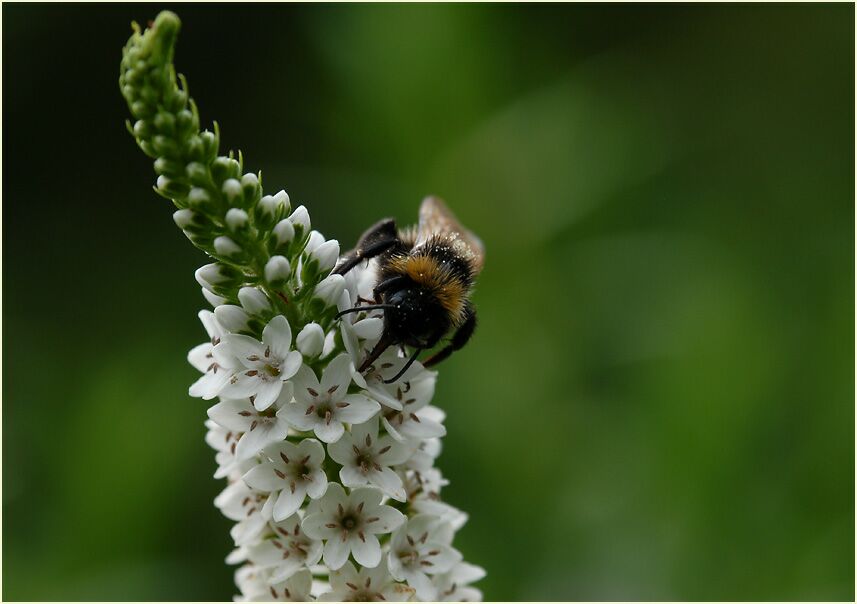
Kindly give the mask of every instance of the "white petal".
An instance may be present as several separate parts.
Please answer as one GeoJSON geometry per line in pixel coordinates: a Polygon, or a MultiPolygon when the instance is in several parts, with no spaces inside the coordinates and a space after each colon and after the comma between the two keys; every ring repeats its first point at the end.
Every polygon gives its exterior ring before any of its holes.
{"type": "Polygon", "coordinates": [[[257,465],[244,474],[242,478],[246,484],[252,488],[262,491],[269,492],[274,492],[285,487],[288,490],[285,479],[280,478],[275,472],[276,466],[266,463],[257,465]]]}
{"type": "Polygon", "coordinates": [[[273,513],[273,519],[278,522],[284,520],[293,514],[299,509],[303,502],[305,497],[306,491],[305,486],[301,483],[298,483],[293,494],[289,486],[285,486],[282,490],[274,506],[273,513]]]}
{"type": "Polygon", "coordinates": [[[314,413],[307,415],[308,405],[297,403],[289,403],[282,406],[277,413],[277,418],[283,418],[297,429],[301,431],[307,431],[312,430],[316,423],[318,418],[314,413]]]}
{"type": "Polygon", "coordinates": [[[280,373],[279,378],[282,380],[287,380],[293,377],[302,366],[303,359],[301,353],[297,351],[290,351],[285,357],[280,367],[280,373]]]}
{"type": "Polygon", "coordinates": [[[369,481],[380,488],[387,495],[401,502],[406,501],[407,497],[400,477],[394,471],[387,467],[383,467],[380,472],[376,471],[370,472],[369,477],[369,481]]]}
{"type": "Polygon", "coordinates": [[[341,422],[333,420],[329,423],[322,421],[318,421],[314,427],[314,431],[317,437],[322,441],[326,443],[333,443],[339,440],[344,432],[344,428],[341,422]]]}
{"type": "Polygon", "coordinates": [[[219,338],[224,335],[223,330],[217,321],[213,312],[206,310],[201,310],[198,314],[198,316],[210,338],[219,338]]]}
{"type": "Polygon", "coordinates": [[[270,347],[272,356],[283,360],[290,351],[292,337],[290,325],[283,315],[278,315],[271,320],[266,326],[263,331],[262,339],[265,344],[270,347]]]}
{"type": "Polygon", "coordinates": [[[376,418],[372,418],[362,424],[352,426],[351,434],[354,442],[361,448],[367,446],[367,436],[369,440],[370,446],[376,445],[378,441],[378,422],[376,418]]]}
{"type": "Polygon", "coordinates": [[[255,408],[259,411],[263,411],[270,407],[275,402],[279,396],[284,382],[277,379],[268,379],[266,380],[260,380],[254,401],[255,408]]]}
{"type": "Polygon", "coordinates": [[[340,470],[339,476],[342,484],[351,488],[364,486],[368,485],[368,479],[355,465],[344,465],[340,470]]]}
{"type": "Polygon", "coordinates": [[[245,374],[247,370],[244,370],[232,376],[223,387],[220,394],[224,397],[235,399],[242,399],[255,395],[258,390],[261,380],[258,376],[249,376],[245,374]]]}
{"type": "Polygon", "coordinates": [[[348,403],[347,407],[337,409],[337,419],[352,424],[358,424],[366,421],[381,409],[379,403],[361,394],[346,395],[342,402],[348,403]]]}
{"type": "MultiPolygon", "coordinates": [[[[353,490],[351,493],[350,500],[353,505],[358,506],[363,503],[365,509],[368,510],[379,506],[382,498],[381,494],[378,490],[371,488],[359,488],[353,490]]],[[[369,514],[365,512],[366,515],[378,515],[376,514],[369,514]]]]}
{"type": "Polygon", "coordinates": [[[322,508],[329,512],[337,510],[340,504],[345,505],[349,499],[342,486],[336,483],[330,483],[328,490],[324,498],[322,499],[320,504],[322,508]]]}
{"type": "Polygon", "coordinates": [[[389,506],[382,505],[372,511],[371,516],[378,517],[379,520],[367,525],[367,531],[377,534],[391,532],[395,530],[405,522],[405,516],[397,510],[389,506]]]}
{"type": "Polygon", "coordinates": [[[336,393],[340,396],[346,392],[351,382],[351,373],[350,369],[351,363],[351,359],[346,353],[342,353],[329,362],[324,371],[320,386],[323,391],[328,391],[335,386],[337,387],[336,393]]]}
{"type": "Polygon", "coordinates": [[[325,494],[328,487],[328,483],[326,475],[323,471],[319,469],[310,475],[311,480],[309,482],[306,486],[307,495],[313,499],[319,499],[325,494]]]}
{"type": "Polygon", "coordinates": [[[205,373],[214,361],[213,357],[211,353],[212,346],[210,342],[197,345],[188,352],[187,357],[188,362],[199,371],[205,373]]]}
{"type": "Polygon", "coordinates": [[[305,411],[309,404],[316,404],[316,397],[310,394],[309,391],[321,392],[322,388],[313,370],[308,365],[302,365],[294,375],[291,380],[294,385],[294,396],[296,400],[302,403],[306,403],[303,410],[305,411]]]}
{"type": "Polygon", "coordinates": [[[343,542],[341,538],[337,535],[328,539],[325,544],[323,557],[325,562],[332,570],[336,570],[342,567],[347,560],[350,552],[350,547],[348,542],[343,542]]]}
{"type": "Polygon", "coordinates": [[[353,535],[349,538],[352,553],[356,562],[364,567],[373,568],[380,563],[382,555],[380,545],[377,538],[372,534],[364,534],[364,538],[362,541],[357,535],[353,535]]]}
{"type": "Polygon", "coordinates": [[[235,455],[238,460],[243,460],[248,459],[268,445],[285,439],[288,432],[288,426],[286,422],[280,421],[260,421],[254,429],[244,433],[237,445],[235,455]]]}
{"type": "Polygon", "coordinates": [[[324,512],[320,512],[306,515],[301,524],[301,530],[308,536],[313,539],[339,539],[340,531],[337,529],[327,527],[326,525],[332,523],[333,519],[330,515],[324,512]]]}
{"type": "Polygon", "coordinates": [[[437,589],[425,573],[418,571],[409,573],[408,584],[412,587],[416,589],[417,598],[421,601],[435,601],[437,598],[437,589]]]}
{"type": "Polygon", "coordinates": [[[447,572],[455,565],[461,561],[462,557],[461,553],[453,548],[443,544],[433,543],[431,551],[437,551],[437,555],[427,557],[434,565],[426,568],[426,573],[437,574],[447,572]]]}
{"type": "Polygon", "coordinates": [[[421,413],[415,414],[419,421],[409,416],[399,429],[403,435],[417,439],[423,439],[441,437],[446,434],[446,430],[443,425],[425,416],[421,413]]]}
{"type": "Polygon", "coordinates": [[[216,349],[226,348],[231,356],[239,360],[242,365],[250,369],[255,369],[263,367],[264,363],[260,362],[259,358],[263,356],[264,350],[263,346],[254,338],[240,334],[227,334],[215,348],[216,349]],[[250,358],[258,358],[254,361],[250,358]]]}
{"type": "Polygon", "coordinates": [[[223,389],[228,382],[231,376],[230,372],[221,368],[214,372],[214,371],[204,374],[195,382],[191,386],[188,391],[190,396],[199,397],[205,400],[210,400],[217,396],[223,389]]]}
{"type": "Polygon", "coordinates": [[[367,388],[372,397],[379,402],[384,405],[395,410],[402,410],[403,407],[401,401],[399,401],[378,385],[369,383],[367,388]]]}
{"type": "Polygon", "coordinates": [[[321,443],[314,439],[304,439],[297,447],[297,451],[299,451],[301,456],[305,456],[309,455],[310,458],[307,463],[311,466],[319,466],[325,458],[325,452],[324,447],[321,443]]]}
{"type": "Polygon", "coordinates": [[[343,437],[336,442],[329,445],[328,448],[328,454],[332,459],[343,466],[351,463],[353,454],[352,446],[354,441],[352,435],[343,435],[343,437]]]}
{"type": "Polygon", "coordinates": [[[370,317],[361,320],[354,323],[353,328],[356,335],[362,339],[375,339],[380,337],[382,333],[384,324],[383,319],[376,317],[370,317]]]}
{"type": "Polygon", "coordinates": [[[226,399],[222,399],[221,401],[207,410],[208,417],[222,427],[234,431],[243,432],[247,430],[253,421],[251,417],[246,415],[242,416],[241,413],[249,413],[255,416],[252,407],[247,399],[240,400],[226,399]]]}

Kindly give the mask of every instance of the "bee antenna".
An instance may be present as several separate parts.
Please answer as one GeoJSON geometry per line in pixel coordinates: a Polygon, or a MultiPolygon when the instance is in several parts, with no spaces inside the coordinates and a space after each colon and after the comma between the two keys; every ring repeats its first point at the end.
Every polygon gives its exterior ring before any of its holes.
{"type": "Polygon", "coordinates": [[[384,381],[385,384],[389,384],[394,382],[400,378],[411,366],[416,360],[418,356],[424,349],[420,348],[413,353],[406,363],[398,373],[393,377],[384,381]]]}
{"type": "Polygon", "coordinates": [[[387,304],[377,304],[379,305],[357,306],[344,310],[338,313],[335,317],[335,319],[339,319],[346,314],[358,312],[366,310],[388,309],[392,309],[396,306],[387,304]]]}

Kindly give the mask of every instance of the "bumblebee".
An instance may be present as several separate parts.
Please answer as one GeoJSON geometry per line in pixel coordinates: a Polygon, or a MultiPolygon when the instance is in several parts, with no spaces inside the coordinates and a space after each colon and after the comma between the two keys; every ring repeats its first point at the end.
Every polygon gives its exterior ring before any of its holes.
{"type": "Polygon", "coordinates": [[[479,238],[461,225],[443,201],[436,197],[427,197],[420,205],[418,226],[398,231],[394,218],[388,218],[380,221],[363,233],[354,249],[343,256],[333,272],[343,275],[365,260],[378,258],[378,279],[373,289],[374,301],[339,312],[337,318],[348,313],[377,309],[384,310],[384,328],[379,341],[357,369],[362,373],[391,345],[409,346],[415,349],[398,374],[385,382],[390,384],[402,376],[423,351],[435,347],[448,331],[455,330],[448,344],[423,363],[427,367],[437,364],[465,345],[473,335],[476,325],[476,312],[470,298],[477,277],[483,266],[485,248],[479,238]]]}

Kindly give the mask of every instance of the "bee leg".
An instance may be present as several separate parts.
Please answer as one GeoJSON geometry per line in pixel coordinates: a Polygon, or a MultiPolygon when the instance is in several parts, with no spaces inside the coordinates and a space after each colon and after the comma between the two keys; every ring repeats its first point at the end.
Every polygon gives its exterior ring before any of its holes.
{"type": "Polygon", "coordinates": [[[400,242],[394,219],[384,219],[371,227],[360,237],[355,248],[343,257],[343,261],[332,273],[343,275],[359,264],[362,260],[376,257],[400,242]]]}
{"type": "Polygon", "coordinates": [[[388,250],[396,244],[397,240],[389,240],[387,241],[381,241],[364,248],[358,248],[349,253],[345,258],[345,261],[336,268],[332,273],[343,275],[363,261],[377,256],[388,250]]]}
{"type": "Polygon", "coordinates": [[[358,372],[362,373],[367,370],[390,345],[394,343],[393,340],[388,333],[384,332],[379,340],[372,350],[357,369],[358,372]]]}
{"type": "Polygon", "coordinates": [[[402,276],[394,276],[379,283],[374,287],[373,292],[375,303],[380,303],[382,294],[387,291],[392,290],[399,286],[403,286],[410,280],[406,277],[402,276]]]}
{"type": "Polygon", "coordinates": [[[466,319],[459,327],[453,336],[449,344],[431,357],[423,363],[423,367],[430,367],[444,360],[454,352],[462,348],[469,340],[472,336],[475,330],[477,322],[475,309],[468,305],[466,319]]]}

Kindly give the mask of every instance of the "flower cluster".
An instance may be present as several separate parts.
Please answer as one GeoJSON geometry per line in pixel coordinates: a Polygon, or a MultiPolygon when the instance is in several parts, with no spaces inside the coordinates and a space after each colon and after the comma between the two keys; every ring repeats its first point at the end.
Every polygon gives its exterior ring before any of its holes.
{"type": "Polygon", "coordinates": [[[339,259],[339,244],[312,230],[309,213],[302,205],[293,210],[288,194],[263,195],[260,176],[243,172],[242,156],[218,156],[219,135],[200,131],[196,105],[177,84],[171,60],[180,22],[166,11],[144,33],[137,29],[124,50],[119,85],[136,121],[128,126],[143,151],[155,159],[156,190],[177,205],[174,220],[192,242],[215,260],[195,272],[205,298],[213,309],[198,313],[210,340],[190,350],[187,360],[202,373],[189,394],[209,401],[206,442],[216,451],[216,476],[229,482],[214,504],[235,523],[230,534],[236,545],[226,561],[240,565],[235,576],[240,600],[333,601],[391,600],[466,601],[481,599],[481,593],[470,585],[485,575],[481,568],[465,563],[452,544],[455,532],[466,522],[466,514],[440,500],[440,490],[447,483],[433,463],[439,454],[445,413],[431,405],[437,374],[416,363],[390,385],[384,381],[398,374],[405,361],[402,350],[389,349],[365,372],[355,370],[380,337],[384,319],[372,310],[336,318],[337,312],[371,299],[375,273],[371,264],[355,268],[344,276],[330,273],[339,259]]]}

